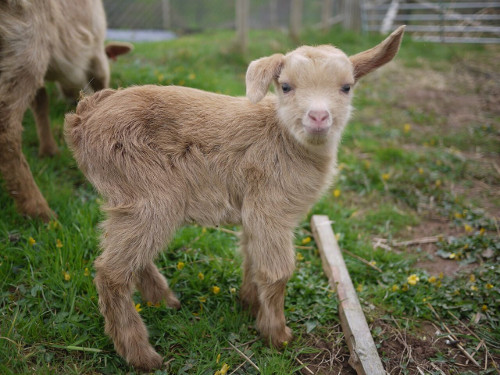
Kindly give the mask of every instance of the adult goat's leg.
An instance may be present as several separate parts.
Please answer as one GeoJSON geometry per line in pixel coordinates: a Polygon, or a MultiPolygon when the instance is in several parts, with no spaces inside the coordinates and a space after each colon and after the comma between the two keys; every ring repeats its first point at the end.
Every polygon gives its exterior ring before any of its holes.
{"type": "Polygon", "coordinates": [[[22,117],[24,113],[24,109],[20,108],[13,109],[9,104],[0,100],[0,172],[3,176],[8,191],[15,201],[18,211],[22,214],[32,217],[39,217],[45,221],[49,221],[55,215],[50,209],[46,201],[35,182],[27,162],[22,152],[22,117]]]}
{"type": "Polygon", "coordinates": [[[40,87],[37,91],[35,96],[31,103],[31,108],[34,114],[39,141],[39,156],[53,156],[59,152],[57,145],[53,137],[50,126],[49,111],[49,99],[45,87],[40,87]]]}

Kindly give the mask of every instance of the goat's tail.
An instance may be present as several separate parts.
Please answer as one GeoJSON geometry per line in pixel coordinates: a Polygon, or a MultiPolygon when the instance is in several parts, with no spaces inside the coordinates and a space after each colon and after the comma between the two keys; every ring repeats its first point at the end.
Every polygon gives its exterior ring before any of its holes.
{"type": "Polygon", "coordinates": [[[70,148],[74,151],[79,148],[81,141],[83,129],[82,128],[82,119],[88,116],[103,100],[116,92],[116,90],[110,89],[104,89],[92,95],[81,97],[76,109],[75,113],[69,113],[65,115],[64,132],[66,142],[70,148]]]}

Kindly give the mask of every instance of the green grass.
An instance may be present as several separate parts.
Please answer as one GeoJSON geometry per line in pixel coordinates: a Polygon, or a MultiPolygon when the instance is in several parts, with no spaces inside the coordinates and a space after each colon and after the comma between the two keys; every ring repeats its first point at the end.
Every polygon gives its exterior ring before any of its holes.
{"type": "MultiPolygon", "coordinates": [[[[313,213],[329,215],[341,247],[378,266],[382,273],[346,254],[346,262],[379,346],[384,336],[373,322],[391,315],[397,321],[409,321],[408,332],[418,334],[418,320],[436,320],[428,306],[429,302],[445,323],[462,332],[450,312],[469,325],[499,360],[500,324],[499,266],[500,246],[497,224],[487,210],[485,201],[471,188],[480,184],[485,191],[499,189],[500,179],[490,164],[470,155],[478,150],[492,160],[498,159],[500,148],[498,118],[486,112],[486,121],[451,129],[444,126],[446,119],[438,113],[429,113],[416,106],[400,106],[391,75],[383,74],[361,82],[356,89],[355,105],[357,112],[346,131],[339,154],[340,174],[334,187],[314,207],[296,231],[297,271],[287,287],[286,316],[296,339],[280,352],[258,342],[253,320],[240,306],[237,298],[241,276],[236,236],[216,229],[193,226],[182,228],[156,262],[183,303],[181,311],[148,305],[137,293],[134,297],[150,331],[150,340],[168,364],[163,374],[214,374],[226,362],[233,371],[244,360],[228,345],[249,343],[240,347],[266,375],[300,373],[299,357],[303,362],[324,350],[317,342],[342,342],[339,333],[332,339],[331,327],[338,325],[338,303],[322,270],[318,252],[310,234],[309,219],[313,213]],[[436,234],[427,232],[428,217],[439,217],[447,229],[432,255],[417,247],[403,253],[372,248],[372,238],[405,239],[436,234]],[[415,268],[415,260],[449,258],[474,267],[452,277],[433,277],[427,270],[415,268]],[[412,273],[420,278],[416,285],[407,284],[412,273]],[[478,323],[472,323],[479,312],[482,316],[478,323]],[[409,228],[421,228],[417,233],[409,232],[409,228]]],[[[116,353],[105,334],[93,282],[93,262],[98,254],[99,197],[78,170],[62,137],[63,115],[73,108],[58,100],[55,87],[50,84],[52,128],[62,151],[58,158],[38,159],[36,132],[31,114],[25,115],[24,151],[39,187],[59,217],[49,225],[20,217],[5,189],[0,189],[1,218],[0,224],[0,374],[31,374],[134,373],[116,353]]],[[[245,69],[251,59],[295,48],[281,32],[251,32],[249,51],[243,57],[231,48],[233,32],[214,32],[161,43],[137,43],[133,53],[112,64],[112,87],[150,83],[183,85],[234,95],[243,95],[245,69]]],[[[397,59],[404,72],[423,69],[444,75],[455,61],[475,56],[473,61],[496,59],[500,54],[499,48],[445,46],[414,43],[407,37],[397,59]]],[[[353,54],[380,42],[379,35],[357,35],[334,30],[327,35],[307,30],[303,35],[303,44],[332,43],[353,54]]],[[[448,366],[450,373],[462,372],[447,352],[439,352],[435,364],[448,366]]],[[[475,348],[479,341],[471,335],[462,337],[467,348],[475,348]]],[[[498,211],[498,196],[490,195],[488,208],[498,211]]],[[[252,374],[258,371],[246,363],[239,373],[252,374]]],[[[384,352],[382,358],[387,367],[396,359],[384,352]]],[[[331,371],[327,364],[312,363],[320,371],[331,371]]],[[[484,347],[475,358],[484,366],[484,347]]],[[[494,373],[490,360],[488,369],[480,373],[494,373]]]]}

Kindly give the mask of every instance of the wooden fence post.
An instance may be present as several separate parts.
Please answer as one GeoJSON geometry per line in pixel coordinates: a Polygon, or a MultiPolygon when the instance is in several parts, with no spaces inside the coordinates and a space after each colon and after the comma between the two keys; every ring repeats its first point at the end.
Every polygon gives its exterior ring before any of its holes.
{"type": "Polygon", "coordinates": [[[170,0],[162,0],[162,24],[164,29],[166,30],[170,30],[171,28],[171,11],[170,0]]]}
{"type": "Polygon", "coordinates": [[[290,17],[290,36],[295,43],[299,43],[300,31],[302,22],[303,0],[291,0],[290,17]]]}
{"type": "Polygon", "coordinates": [[[321,28],[323,32],[325,32],[330,28],[331,24],[330,25],[330,20],[332,16],[333,6],[333,0],[323,0],[322,6],[321,23],[321,28]]]}
{"type": "Polygon", "coordinates": [[[249,0],[236,0],[236,43],[239,50],[243,53],[247,52],[248,38],[248,32],[249,26],[248,22],[249,16],[249,0]]]}
{"type": "Polygon", "coordinates": [[[341,12],[343,15],[343,20],[342,24],[344,28],[351,30],[357,31],[361,31],[361,7],[360,0],[342,0],[341,7],[341,12]]]}

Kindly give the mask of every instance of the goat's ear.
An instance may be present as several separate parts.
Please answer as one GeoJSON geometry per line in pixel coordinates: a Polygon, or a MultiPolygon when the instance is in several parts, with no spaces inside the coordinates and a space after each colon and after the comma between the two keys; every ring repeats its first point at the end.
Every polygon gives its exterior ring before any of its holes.
{"type": "Polygon", "coordinates": [[[405,25],[401,26],[390,35],[382,42],[373,48],[349,57],[354,67],[354,76],[356,82],[363,76],[392,60],[398,51],[400,46],[405,27],[405,25]]]}
{"type": "Polygon", "coordinates": [[[260,101],[266,94],[273,79],[278,77],[282,68],[284,60],[284,54],[274,54],[274,55],[256,60],[251,62],[247,70],[246,77],[246,95],[251,102],[256,103],[260,101]]]}
{"type": "Polygon", "coordinates": [[[107,56],[114,61],[116,60],[117,56],[128,53],[134,49],[133,45],[129,43],[125,42],[109,42],[105,47],[105,51],[107,56]]]}

